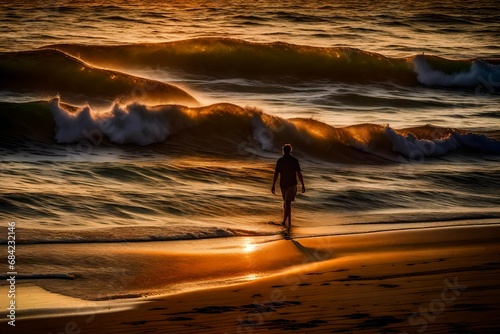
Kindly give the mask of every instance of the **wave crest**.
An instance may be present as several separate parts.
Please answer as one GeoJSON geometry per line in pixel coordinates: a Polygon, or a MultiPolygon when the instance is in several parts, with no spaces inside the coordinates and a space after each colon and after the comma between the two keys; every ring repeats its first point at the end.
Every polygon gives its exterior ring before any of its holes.
{"type": "Polygon", "coordinates": [[[483,134],[457,129],[437,127],[432,125],[403,129],[393,129],[387,125],[363,124],[337,128],[313,119],[299,118],[285,119],[267,114],[256,108],[244,108],[231,104],[218,104],[195,108],[177,105],[146,106],[135,102],[125,105],[116,104],[107,112],[97,112],[88,107],[78,108],[59,103],[59,98],[48,102],[39,102],[37,110],[32,103],[24,109],[16,104],[16,114],[9,109],[0,111],[0,118],[5,126],[5,134],[12,139],[27,132],[40,139],[51,136],[59,143],[65,144],[86,141],[90,141],[95,147],[104,142],[145,146],[155,144],[154,149],[167,153],[191,154],[198,151],[217,155],[254,154],[267,156],[266,152],[278,153],[283,142],[292,142],[297,152],[328,161],[350,163],[379,163],[383,161],[396,161],[441,156],[458,151],[487,154],[500,154],[500,142],[483,134]],[[30,115],[37,115],[32,123],[30,115]],[[53,120],[49,121],[51,113],[53,120]]]}
{"type": "Polygon", "coordinates": [[[255,43],[229,38],[200,38],[166,43],[107,46],[64,44],[47,46],[65,52],[101,66],[120,68],[130,68],[161,67],[173,71],[180,71],[187,73],[209,75],[218,77],[263,78],[273,80],[289,80],[293,78],[298,80],[313,79],[325,79],[352,82],[395,81],[399,83],[410,84],[417,82],[410,63],[405,59],[388,58],[381,55],[353,48],[324,48],[278,42],[272,43],[255,43]]]}
{"type": "Polygon", "coordinates": [[[110,112],[105,114],[92,114],[90,107],[87,106],[76,112],[71,112],[60,106],[58,99],[54,99],[48,103],[54,115],[57,130],[55,137],[58,143],[71,143],[76,142],[96,136],[106,135],[111,142],[122,144],[130,144],[147,145],[164,141],[169,134],[168,123],[163,114],[148,111],[147,107],[140,104],[134,103],[125,107],[115,104],[110,112]]]}
{"type": "Polygon", "coordinates": [[[37,50],[22,52],[0,53],[0,89],[9,91],[24,92],[32,92],[44,95],[58,95],[66,101],[74,104],[91,103],[95,105],[107,105],[114,101],[126,102],[140,100],[146,103],[156,104],[161,103],[182,103],[196,106],[197,102],[190,94],[175,86],[161,82],[138,77],[115,71],[94,67],[61,51],[55,50],[37,50]]]}
{"type": "Polygon", "coordinates": [[[484,84],[488,85],[488,81],[493,82],[497,79],[492,76],[500,77],[500,67],[497,65],[489,64],[482,60],[464,61],[450,61],[442,58],[434,57],[426,57],[422,55],[414,57],[413,62],[417,76],[419,82],[426,85],[448,87],[472,87],[484,84]]]}
{"type": "Polygon", "coordinates": [[[487,62],[498,62],[494,60],[454,60],[436,57],[419,55],[403,58],[393,58],[375,53],[347,47],[315,47],[304,45],[297,45],[280,42],[270,43],[254,43],[236,39],[224,38],[200,38],[166,43],[107,46],[67,44],[52,45],[47,48],[58,49],[97,65],[121,69],[126,68],[142,69],[155,67],[171,71],[180,71],[184,74],[205,75],[218,77],[259,78],[277,81],[305,80],[316,79],[356,83],[389,82],[405,85],[414,85],[419,84],[448,87],[452,86],[469,87],[478,85],[478,75],[488,79],[490,75],[499,75],[497,67],[487,62]]]}

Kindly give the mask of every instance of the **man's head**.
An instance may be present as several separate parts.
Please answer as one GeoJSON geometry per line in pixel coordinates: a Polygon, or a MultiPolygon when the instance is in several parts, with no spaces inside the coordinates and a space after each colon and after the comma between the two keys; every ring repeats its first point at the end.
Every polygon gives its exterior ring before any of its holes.
{"type": "Polygon", "coordinates": [[[288,154],[290,154],[292,152],[292,148],[291,144],[286,144],[284,145],[283,145],[282,149],[283,155],[288,154]]]}

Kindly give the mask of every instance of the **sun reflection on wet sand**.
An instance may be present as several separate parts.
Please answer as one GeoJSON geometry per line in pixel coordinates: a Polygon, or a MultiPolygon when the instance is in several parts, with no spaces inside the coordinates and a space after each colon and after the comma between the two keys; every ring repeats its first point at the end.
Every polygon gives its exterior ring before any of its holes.
{"type": "Polygon", "coordinates": [[[245,280],[250,281],[256,280],[259,277],[255,274],[250,274],[246,276],[245,275],[245,280]]]}
{"type": "Polygon", "coordinates": [[[256,245],[251,243],[251,240],[249,239],[245,239],[243,245],[243,249],[245,253],[250,253],[256,250],[256,245]]]}

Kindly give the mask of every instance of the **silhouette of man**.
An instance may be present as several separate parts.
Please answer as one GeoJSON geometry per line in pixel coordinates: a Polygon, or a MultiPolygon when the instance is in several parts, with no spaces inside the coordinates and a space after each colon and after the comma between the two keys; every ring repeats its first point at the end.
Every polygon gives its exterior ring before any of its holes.
{"type": "Polygon", "coordinates": [[[279,158],[276,164],[272,188],[271,191],[275,195],[275,184],[280,174],[280,184],[281,192],[284,203],[284,212],[282,225],[285,226],[288,219],[288,226],[291,227],[291,202],[294,201],[297,191],[297,176],[302,185],[302,194],[306,191],[299,163],[297,159],[291,155],[292,147],[290,144],[285,144],[282,148],[283,157],[279,158]]]}

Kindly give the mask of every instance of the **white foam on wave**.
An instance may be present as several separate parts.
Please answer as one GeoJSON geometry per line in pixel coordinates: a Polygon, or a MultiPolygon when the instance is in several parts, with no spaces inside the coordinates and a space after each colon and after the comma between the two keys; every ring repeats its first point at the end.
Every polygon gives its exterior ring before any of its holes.
{"type": "Polygon", "coordinates": [[[262,150],[267,151],[274,151],[274,146],[272,142],[273,138],[273,133],[271,129],[267,126],[259,115],[255,115],[252,119],[251,123],[254,129],[253,133],[253,137],[261,146],[262,150]]]}
{"type": "Polygon", "coordinates": [[[146,145],[164,141],[170,132],[168,122],[165,116],[161,113],[149,111],[144,105],[135,103],[124,108],[118,105],[114,106],[111,114],[100,121],[101,128],[105,129],[105,134],[109,137],[111,141],[119,144],[132,143],[142,145],[146,145]]]}
{"type": "MultiPolygon", "coordinates": [[[[190,131],[195,128],[202,129],[200,136],[217,136],[224,127],[230,130],[227,135],[234,136],[233,128],[241,122],[234,122],[234,116],[249,122],[252,128],[250,135],[263,152],[275,152],[275,132],[287,130],[288,136],[296,136],[296,140],[301,141],[313,149],[316,143],[314,138],[307,133],[298,132],[294,127],[286,128],[287,120],[281,119],[272,126],[268,124],[271,120],[266,120],[266,115],[259,111],[240,108],[235,115],[232,109],[240,107],[228,105],[226,109],[219,110],[220,106],[210,107],[205,112],[173,105],[156,107],[152,108],[138,103],[134,103],[123,106],[117,104],[107,113],[93,113],[89,106],[74,112],[70,112],[61,107],[58,99],[54,99],[49,104],[54,114],[57,129],[56,140],[60,143],[70,143],[87,140],[94,141],[101,141],[105,138],[114,143],[124,144],[149,145],[167,140],[168,136],[190,131]],[[283,128],[274,128],[279,122],[283,128]],[[213,129],[213,121],[217,122],[213,129]]],[[[401,135],[387,125],[382,132],[391,142],[393,151],[405,157],[440,156],[463,149],[479,153],[500,154],[500,141],[478,134],[453,131],[444,136],[424,139],[418,139],[413,134],[401,135]]],[[[373,126],[365,130],[369,139],[365,141],[359,141],[356,134],[348,133],[344,141],[346,145],[371,154],[385,156],[388,150],[378,144],[377,134],[380,134],[381,127],[373,126]]],[[[240,140],[247,134],[241,133],[242,137],[226,138],[230,141],[240,140]]],[[[245,145],[239,145],[243,150],[245,145]]],[[[320,148],[322,143],[318,142],[320,148]]]]}
{"type": "Polygon", "coordinates": [[[131,144],[146,145],[164,141],[170,133],[169,125],[166,116],[162,113],[149,110],[146,106],[136,103],[130,104],[124,107],[115,104],[110,112],[102,114],[96,114],[87,106],[74,113],[69,112],[59,105],[59,99],[56,98],[50,101],[49,105],[53,113],[56,124],[56,140],[60,143],[72,143],[98,136],[106,135],[110,141],[120,144],[131,144]]]}
{"type": "Polygon", "coordinates": [[[83,133],[86,131],[91,131],[97,128],[97,123],[91,114],[90,107],[86,106],[77,113],[71,113],[60,107],[59,103],[59,99],[55,98],[50,101],[49,105],[54,115],[54,120],[55,120],[57,129],[56,134],[56,140],[60,143],[69,143],[78,141],[83,139],[83,133]]]}
{"type": "Polygon", "coordinates": [[[434,157],[443,156],[461,149],[472,150],[479,153],[496,154],[500,154],[500,141],[489,138],[481,134],[461,134],[453,132],[443,138],[435,139],[418,139],[411,133],[405,136],[399,134],[388,126],[384,130],[385,135],[389,138],[393,145],[393,151],[400,154],[406,158],[415,159],[422,157],[434,157]]]}
{"type": "Polygon", "coordinates": [[[450,87],[454,86],[459,87],[470,87],[482,84],[488,84],[492,79],[493,74],[500,71],[499,66],[488,64],[481,60],[477,60],[473,62],[469,70],[452,74],[448,74],[434,68],[428,63],[423,55],[418,55],[412,60],[417,74],[417,78],[419,82],[426,85],[450,87]]]}
{"type": "MultiPolygon", "coordinates": [[[[55,98],[50,101],[49,105],[53,113],[56,124],[56,140],[60,143],[71,143],[88,140],[93,141],[101,141],[105,136],[109,141],[119,144],[135,144],[143,146],[155,143],[164,142],[171,135],[199,126],[201,118],[196,118],[202,111],[198,113],[190,109],[184,110],[182,106],[168,105],[157,107],[151,107],[138,103],[133,103],[123,106],[116,103],[109,112],[101,113],[93,112],[90,107],[86,106],[75,112],[70,112],[61,107],[59,99],[55,98]]],[[[253,138],[261,147],[263,151],[274,151],[273,132],[264,122],[262,112],[251,108],[241,109],[241,117],[247,117],[246,111],[251,115],[250,119],[253,138]]],[[[230,107],[226,114],[222,113],[223,116],[227,116],[228,123],[220,122],[228,128],[235,126],[230,121],[230,107]]]]}

